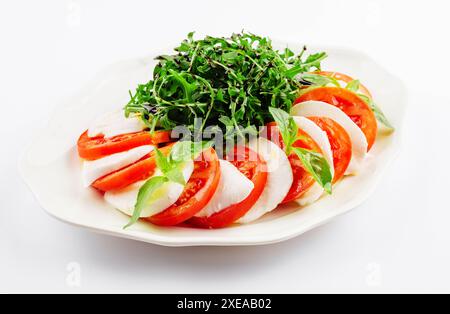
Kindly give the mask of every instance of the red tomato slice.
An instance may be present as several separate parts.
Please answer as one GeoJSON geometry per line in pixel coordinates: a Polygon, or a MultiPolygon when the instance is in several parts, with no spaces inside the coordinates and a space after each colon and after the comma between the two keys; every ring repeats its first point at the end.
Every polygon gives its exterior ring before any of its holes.
{"type": "MultiPolygon", "coordinates": [[[[301,161],[295,153],[291,153],[288,157],[293,173],[294,180],[288,193],[282,203],[286,203],[299,198],[313,185],[315,181],[313,177],[304,167],[301,161]]],[[[300,139],[293,144],[294,147],[298,147],[322,153],[320,148],[308,134],[299,129],[298,132],[300,139]]],[[[284,147],[281,136],[275,122],[272,122],[267,125],[269,139],[272,140],[282,148],[284,147]]]]}
{"type": "Polygon", "coordinates": [[[334,172],[333,183],[337,182],[338,180],[342,178],[350,162],[352,155],[352,146],[351,141],[349,136],[343,127],[333,120],[329,118],[321,117],[309,117],[309,119],[316,123],[322,130],[326,132],[330,143],[333,156],[334,172]]]}
{"type": "Polygon", "coordinates": [[[232,224],[247,213],[257,201],[264,190],[267,180],[267,175],[266,162],[255,152],[246,147],[235,147],[232,155],[227,155],[227,160],[231,162],[243,174],[254,183],[254,188],[251,192],[248,197],[239,203],[230,206],[208,217],[192,217],[188,222],[193,225],[202,228],[221,228],[226,227],[232,224]]]}
{"type": "Polygon", "coordinates": [[[154,224],[162,226],[170,226],[177,225],[189,219],[199,212],[210,201],[216,190],[220,179],[220,162],[214,149],[210,148],[202,153],[198,159],[194,161],[194,170],[182,194],[175,204],[166,209],[162,212],[145,219],[154,224]]]}
{"type": "MultiPolygon", "coordinates": [[[[92,186],[97,189],[104,192],[114,190],[121,189],[126,187],[136,182],[144,180],[148,178],[154,173],[156,166],[155,152],[153,150],[151,153],[143,158],[137,162],[124,168],[100,178],[93,183],[92,186]]],[[[173,144],[170,144],[166,146],[159,149],[163,154],[167,155],[170,151],[173,144]]]]}
{"type": "Polygon", "coordinates": [[[298,103],[309,100],[322,101],[338,107],[348,115],[361,129],[367,138],[368,146],[368,151],[372,147],[375,141],[377,132],[377,124],[375,116],[370,107],[359,97],[354,93],[344,88],[332,87],[319,87],[310,90],[300,96],[294,103],[298,103]]]}
{"type": "MultiPolygon", "coordinates": [[[[342,82],[348,83],[354,80],[353,78],[345,74],[337,72],[325,71],[319,71],[313,73],[316,74],[333,78],[339,81],[344,81],[342,82]]],[[[360,84],[359,88],[360,92],[370,98],[372,98],[372,96],[370,92],[364,85],[360,84]]]]}
{"type": "Polygon", "coordinates": [[[147,131],[124,134],[109,138],[106,138],[102,136],[92,137],[88,137],[88,131],[85,131],[80,137],[77,144],[79,156],[84,159],[89,160],[94,160],[116,153],[127,151],[133,148],[145,145],[156,145],[162,143],[166,143],[171,141],[170,135],[170,131],[156,131],[151,134],[147,131]]]}

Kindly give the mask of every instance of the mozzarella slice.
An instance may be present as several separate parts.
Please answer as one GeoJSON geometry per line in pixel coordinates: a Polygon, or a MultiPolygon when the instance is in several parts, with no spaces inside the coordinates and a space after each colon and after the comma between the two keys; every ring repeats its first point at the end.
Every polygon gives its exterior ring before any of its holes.
{"type": "Polygon", "coordinates": [[[93,137],[103,135],[108,138],[123,134],[138,132],[146,129],[146,125],[135,115],[128,118],[125,117],[124,109],[120,109],[107,114],[103,116],[98,119],[89,127],[88,132],[88,137],[93,137]]]}
{"type": "MultiPolygon", "coordinates": [[[[324,131],[312,121],[304,117],[296,116],[295,115],[294,120],[299,128],[309,135],[320,148],[323,156],[329,164],[332,175],[334,175],[334,171],[333,156],[330,143],[327,135],[325,131],[324,131]]],[[[296,201],[302,206],[310,204],[314,202],[321,197],[324,191],[323,187],[316,182],[300,197],[296,201]]]]}
{"type": "Polygon", "coordinates": [[[268,176],[266,185],[260,197],[250,210],[243,217],[238,220],[238,223],[248,223],[257,219],[276,208],[280,204],[287,194],[293,182],[293,173],[288,158],[282,149],[272,142],[264,138],[257,138],[259,139],[254,139],[249,142],[249,148],[256,152],[267,162],[268,176]]]}
{"type": "Polygon", "coordinates": [[[322,186],[316,182],[314,182],[314,184],[299,198],[295,200],[299,205],[304,206],[311,204],[315,202],[324,194],[324,190],[322,186]]]}
{"type": "Polygon", "coordinates": [[[219,185],[213,197],[204,209],[195,215],[197,217],[208,217],[230,206],[241,202],[249,196],[254,187],[254,184],[232,164],[225,160],[220,160],[221,177],[220,180],[219,185]]]}
{"type": "MultiPolygon", "coordinates": [[[[168,182],[163,184],[160,188],[156,190],[146,206],[142,211],[140,217],[150,217],[163,211],[175,203],[179,198],[184,190],[184,186],[175,182],[168,182]]],[[[105,193],[104,198],[107,202],[120,211],[129,216],[133,214],[139,190],[145,183],[147,181],[141,181],[126,187],[126,188],[114,191],[109,191],[105,193]]],[[[193,161],[188,161],[183,167],[182,171],[185,181],[187,182],[192,174],[194,167],[193,161]]],[[[160,176],[161,174],[160,170],[156,170],[153,176],[160,176]]]]}
{"type": "Polygon", "coordinates": [[[326,117],[334,120],[344,128],[350,137],[352,145],[352,157],[345,174],[354,174],[358,172],[366,156],[368,146],[366,137],[360,128],[341,110],[335,106],[319,101],[305,101],[294,106],[291,111],[291,114],[301,116],[309,117],[313,116],[322,117],[326,117]]]}
{"type": "Polygon", "coordinates": [[[128,151],[111,155],[97,160],[89,161],[84,161],[82,169],[82,175],[85,187],[89,186],[98,179],[106,175],[121,169],[127,166],[136,162],[151,152],[155,147],[151,145],[145,145],[143,146],[137,147],[128,151]]]}

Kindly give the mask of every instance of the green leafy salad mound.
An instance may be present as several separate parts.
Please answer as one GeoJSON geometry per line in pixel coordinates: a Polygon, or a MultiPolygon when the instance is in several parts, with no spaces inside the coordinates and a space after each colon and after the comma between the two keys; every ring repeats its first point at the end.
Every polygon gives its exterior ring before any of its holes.
{"type": "Polygon", "coordinates": [[[327,56],[323,52],[305,56],[306,47],[298,55],[287,48],[282,51],[275,50],[270,39],[243,32],[238,34],[234,34],[229,38],[208,36],[201,40],[195,40],[192,33],[175,49],[176,55],[162,55],[156,58],[159,62],[154,69],[153,78],[145,84],[139,85],[134,93],[130,92],[131,99],[125,108],[126,116],[137,112],[152,131],[158,128],[169,130],[181,124],[194,130],[196,118],[202,119],[201,127],[218,126],[225,130],[230,127],[253,129],[273,120],[268,107],[280,108],[288,113],[304,82],[295,78],[301,73],[320,70],[320,62],[327,56]]]}

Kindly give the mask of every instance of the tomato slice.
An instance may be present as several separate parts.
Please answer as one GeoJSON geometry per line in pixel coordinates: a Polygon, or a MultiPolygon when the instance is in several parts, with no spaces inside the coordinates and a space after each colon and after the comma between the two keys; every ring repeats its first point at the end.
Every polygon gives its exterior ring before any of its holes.
{"type": "MultiPolygon", "coordinates": [[[[299,198],[313,185],[315,181],[312,175],[305,169],[303,164],[295,153],[291,153],[288,157],[293,173],[293,183],[288,193],[282,203],[286,203],[299,198]]],[[[314,151],[320,153],[322,153],[320,148],[309,135],[300,129],[297,131],[300,138],[293,145],[294,147],[298,147],[314,151]]],[[[272,122],[267,125],[269,139],[273,141],[283,149],[284,145],[282,141],[281,135],[275,122],[272,122]]]]}
{"type": "Polygon", "coordinates": [[[133,148],[145,145],[156,145],[162,143],[166,143],[171,141],[170,135],[171,131],[156,131],[152,133],[145,131],[140,132],[123,134],[109,138],[105,138],[104,136],[90,137],[88,135],[88,131],[85,131],[80,137],[77,144],[79,156],[84,159],[89,160],[94,160],[116,153],[127,151],[133,148]]]}
{"type": "Polygon", "coordinates": [[[377,124],[375,116],[368,104],[367,104],[359,97],[354,93],[346,89],[337,87],[319,87],[310,90],[301,95],[294,103],[298,103],[309,100],[322,101],[338,107],[348,115],[361,129],[365,135],[368,143],[368,151],[372,147],[375,141],[377,132],[377,124]]]}
{"type": "Polygon", "coordinates": [[[199,212],[210,201],[216,190],[220,179],[220,165],[218,157],[214,149],[210,148],[202,153],[198,159],[194,161],[194,170],[182,194],[177,201],[177,202],[162,212],[145,219],[154,224],[162,226],[170,226],[177,225],[189,219],[199,212]]]}
{"type": "Polygon", "coordinates": [[[337,181],[343,177],[346,170],[350,162],[352,155],[352,147],[351,140],[348,134],[343,127],[333,120],[329,118],[321,117],[308,117],[319,126],[322,130],[326,132],[328,138],[330,143],[333,156],[334,172],[333,183],[337,182],[337,181]]]}
{"type": "MultiPolygon", "coordinates": [[[[121,189],[126,187],[136,182],[144,180],[148,178],[154,173],[156,166],[155,151],[152,151],[151,153],[135,163],[128,166],[117,171],[100,178],[93,183],[92,186],[97,189],[104,192],[114,190],[121,189]]],[[[163,154],[167,155],[170,151],[173,144],[170,144],[166,146],[159,149],[163,154]]]]}
{"type": "Polygon", "coordinates": [[[235,147],[232,154],[226,156],[226,159],[235,166],[242,173],[253,182],[254,188],[248,196],[248,197],[239,203],[230,206],[208,217],[192,217],[188,222],[193,225],[202,228],[221,228],[226,227],[232,224],[247,213],[257,201],[264,190],[267,180],[267,170],[266,162],[255,152],[246,147],[235,147]]]}
{"type": "MultiPolygon", "coordinates": [[[[339,81],[344,81],[342,82],[348,83],[354,80],[353,78],[345,74],[337,72],[325,71],[319,71],[313,73],[316,74],[333,78],[339,81]]],[[[370,98],[372,98],[372,96],[370,92],[364,85],[360,84],[359,87],[359,92],[360,92],[370,98]]]]}

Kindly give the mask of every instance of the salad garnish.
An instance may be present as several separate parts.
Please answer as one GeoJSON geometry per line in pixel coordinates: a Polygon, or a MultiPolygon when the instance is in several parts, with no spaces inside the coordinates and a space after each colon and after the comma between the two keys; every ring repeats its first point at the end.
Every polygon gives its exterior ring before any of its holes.
{"type": "Polygon", "coordinates": [[[268,111],[269,107],[279,108],[288,112],[303,84],[294,77],[300,73],[320,70],[320,63],[327,55],[322,52],[304,57],[305,47],[299,55],[287,48],[280,52],[274,49],[270,39],[247,33],[233,34],[230,38],[208,36],[201,40],[194,40],[194,33],[190,33],[187,38],[174,50],[178,53],[171,55],[163,55],[156,58],[160,61],[153,71],[153,78],[145,84],[139,85],[125,108],[126,114],[137,113],[141,114],[142,119],[151,124],[153,129],[157,126],[169,130],[181,124],[193,128],[195,119],[201,117],[203,121],[202,127],[219,125],[226,135],[226,127],[233,126],[251,127],[263,125],[273,120],[268,111]]]}
{"type": "Polygon", "coordinates": [[[209,141],[198,142],[184,141],[180,141],[173,146],[167,157],[158,149],[156,149],[156,155],[155,155],[157,167],[163,174],[159,176],[154,176],[147,180],[139,190],[138,195],[133,214],[128,224],[123,228],[125,229],[136,223],[139,220],[142,210],[151,202],[153,194],[165,183],[170,182],[175,182],[181,185],[185,186],[186,184],[182,171],[183,165],[188,161],[196,159],[200,154],[200,153],[208,148],[212,147],[213,142],[209,141]]]}
{"type": "Polygon", "coordinates": [[[330,166],[322,154],[306,149],[299,147],[295,147],[293,146],[296,141],[300,139],[298,132],[298,127],[292,116],[286,112],[280,109],[270,107],[269,110],[279,129],[284,143],[286,153],[288,156],[292,152],[296,154],[307,170],[324,189],[328,194],[332,194],[332,184],[333,177],[330,166]]]}
{"type": "MultiPolygon", "coordinates": [[[[366,102],[374,113],[377,120],[382,124],[389,129],[394,130],[394,126],[390,123],[386,116],[378,105],[374,102],[373,98],[366,94],[360,92],[360,81],[355,79],[348,82],[344,87],[349,90],[355,93],[365,102],[366,102]]],[[[315,73],[303,73],[300,77],[303,81],[312,83],[308,90],[312,89],[316,87],[325,86],[332,86],[341,87],[341,85],[337,79],[333,76],[323,75],[315,73]]],[[[302,91],[306,93],[306,90],[302,91]]]]}

